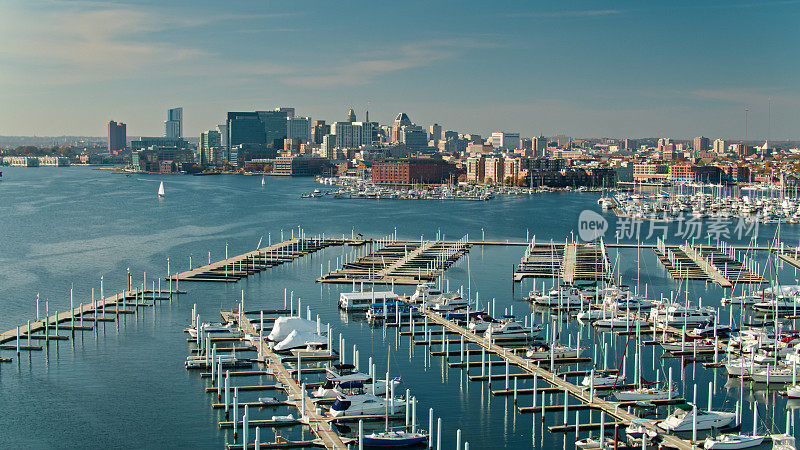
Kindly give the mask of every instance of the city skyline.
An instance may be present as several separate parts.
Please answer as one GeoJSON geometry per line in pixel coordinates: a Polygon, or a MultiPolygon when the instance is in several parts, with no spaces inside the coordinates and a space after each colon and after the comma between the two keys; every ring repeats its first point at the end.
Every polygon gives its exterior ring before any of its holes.
{"type": "Polygon", "coordinates": [[[211,3],[174,4],[35,1],[22,4],[0,1],[5,19],[0,36],[14,44],[0,51],[0,61],[9,69],[0,74],[0,135],[103,135],[109,119],[125,122],[130,136],[162,136],[164,111],[179,104],[186,110],[182,135],[192,138],[222,122],[229,111],[269,110],[282,104],[295,107],[298,115],[334,122],[351,106],[361,118],[369,103],[371,119],[387,125],[402,110],[423,126],[439,123],[443,129],[490,135],[492,131],[513,131],[525,136],[565,134],[583,137],[707,136],[734,139],[744,136],[744,107],[749,107],[749,139],[797,139],[794,129],[800,112],[800,91],[791,76],[798,64],[792,56],[791,22],[800,14],[800,1],[744,2],[722,6],[711,2],[679,2],[668,8],[621,1],[602,9],[590,2],[577,2],[566,8],[541,2],[494,5],[491,10],[414,2],[361,8],[357,5],[309,5],[241,3],[234,12],[211,3]]]}

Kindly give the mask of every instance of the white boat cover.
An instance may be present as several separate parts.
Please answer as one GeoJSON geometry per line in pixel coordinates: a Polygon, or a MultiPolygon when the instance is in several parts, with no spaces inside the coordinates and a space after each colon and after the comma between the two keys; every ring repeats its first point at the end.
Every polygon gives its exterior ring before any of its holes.
{"type": "Polygon", "coordinates": [[[323,345],[327,344],[327,339],[312,332],[300,332],[296,330],[292,330],[290,334],[284,339],[272,348],[277,351],[288,350],[296,348],[304,348],[309,344],[323,345]]]}
{"type": "Polygon", "coordinates": [[[272,341],[277,342],[282,341],[288,337],[292,331],[297,331],[311,333],[316,333],[316,322],[299,317],[288,317],[284,316],[276,319],[274,323],[273,328],[267,338],[272,341]]]}

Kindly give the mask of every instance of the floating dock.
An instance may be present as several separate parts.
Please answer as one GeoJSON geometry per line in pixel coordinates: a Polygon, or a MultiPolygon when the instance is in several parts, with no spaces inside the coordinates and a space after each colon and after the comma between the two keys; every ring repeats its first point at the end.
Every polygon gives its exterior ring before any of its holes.
{"type": "MultiPolygon", "coordinates": [[[[537,365],[534,360],[524,358],[516,353],[489,340],[479,336],[429,310],[422,310],[427,320],[428,326],[440,326],[445,330],[460,335],[463,350],[468,345],[474,345],[481,349],[481,353],[487,357],[489,373],[478,377],[471,377],[479,380],[505,378],[506,382],[506,391],[496,395],[509,395],[509,379],[533,377],[550,385],[544,388],[547,392],[564,394],[564,403],[558,407],[563,410],[565,404],[572,410],[578,408],[602,411],[615,420],[605,424],[612,427],[616,424],[622,426],[630,425],[633,420],[640,418],[626,411],[626,407],[631,402],[614,402],[600,398],[588,388],[567,381],[562,373],[551,371],[537,365]],[[497,363],[492,361],[492,356],[498,357],[506,369],[505,374],[500,377],[491,375],[491,367],[497,363]],[[580,404],[568,405],[569,395],[579,400],[580,404]],[[513,375],[509,373],[510,366],[522,372],[513,375]]],[[[691,450],[695,448],[691,443],[677,436],[659,433],[663,446],[684,450],[691,450]]],[[[562,426],[549,427],[550,432],[572,431],[576,429],[576,425],[568,425],[566,423],[562,426]]],[[[646,428],[655,430],[655,422],[642,422],[646,428]]],[[[584,430],[600,426],[596,424],[577,425],[584,430]]],[[[534,412],[529,408],[523,408],[519,412],[534,412]]],[[[541,390],[528,390],[533,394],[541,390]]],[[[429,335],[435,333],[431,330],[429,335]]]]}
{"type": "Polygon", "coordinates": [[[92,330],[97,322],[114,321],[122,314],[133,314],[141,307],[153,306],[156,301],[163,300],[168,300],[174,295],[186,292],[175,290],[146,290],[137,288],[77,306],[72,306],[69,310],[62,312],[55,312],[46,317],[40,318],[0,334],[0,344],[4,344],[1,349],[14,350],[41,350],[41,347],[22,344],[21,340],[42,340],[46,342],[50,340],[65,340],[70,336],[60,334],[60,331],[85,331],[92,330]],[[16,344],[10,345],[5,343],[16,340],[16,344]]]}
{"type": "Polygon", "coordinates": [[[766,280],[754,273],[734,257],[736,249],[732,247],[718,248],[720,247],[694,246],[687,243],[679,246],[666,246],[660,240],[654,251],[673,279],[681,279],[700,280],[715,283],[724,288],[729,288],[735,284],[767,284],[766,280]]]}
{"type": "Polygon", "coordinates": [[[169,280],[212,282],[236,282],[243,278],[312,253],[327,247],[349,244],[354,245],[361,245],[365,241],[358,239],[293,238],[288,240],[249,252],[215,262],[166,277],[169,280]]]}
{"type": "Polygon", "coordinates": [[[605,244],[565,243],[552,243],[532,243],[528,245],[520,263],[516,268],[514,274],[514,282],[520,282],[525,278],[559,278],[568,283],[572,283],[577,280],[590,281],[602,280],[607,281],[612,279],[608,257],[605,244]]]}
{"type": "Polygon", "coordinates": [[[448,268],[469,250],[470,246],[465,239],[457,241],[392,241],[378,245],[378,249],[354,261],[345,261],[342,267],[320,277],[315,281],[323,283],[337,283],[348,284],[352,283],[393,284],[414,285],[434,281],[448,268]]]}

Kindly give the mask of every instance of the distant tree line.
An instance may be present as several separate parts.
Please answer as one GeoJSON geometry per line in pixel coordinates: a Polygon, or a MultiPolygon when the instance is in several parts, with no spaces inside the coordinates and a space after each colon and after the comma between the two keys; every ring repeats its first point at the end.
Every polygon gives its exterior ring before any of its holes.
{"type": "Polygon", "coordinates": [[[48,155],[63,156],[74,158],[76,155],[76,151],[71,147],[62,147],[56,146],[48,147],[26,146],[19,146],[12,148],[6,148],[0,149],[0,155],[7,156],[44,156],[48,155]]]}

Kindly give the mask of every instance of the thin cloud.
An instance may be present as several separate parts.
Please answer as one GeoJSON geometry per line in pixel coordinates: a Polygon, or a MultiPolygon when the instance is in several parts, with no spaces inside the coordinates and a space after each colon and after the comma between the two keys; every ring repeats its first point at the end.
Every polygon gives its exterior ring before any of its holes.
{"type": "Polygon", "coordinates": [[[453,38],[434,40],[425,42],[411,43],[400,46],[390,59],[376,56],[329,67],[325,66],[324,73],[286,77],[282,81],[289,85],[313,88],[324,88],[340,86],[351,86],[370,83],[380,76],[433,64],[439,61],[453,59],[468,49],[477,47],[488,48],[496,47],[495,43],[488,41],[477,41],[470,39],[453,38]]]}
{"type": "Polygon", "coordinates": [[[570,18],[593,17],[600,17],[620,14],[624,12],[624,11],[616,9],[599,9],[595,10],[584,10],[562,11],[549,11],[527,12],[520,12],[505,14],[502,16],[512,18],[570,18]]]}

